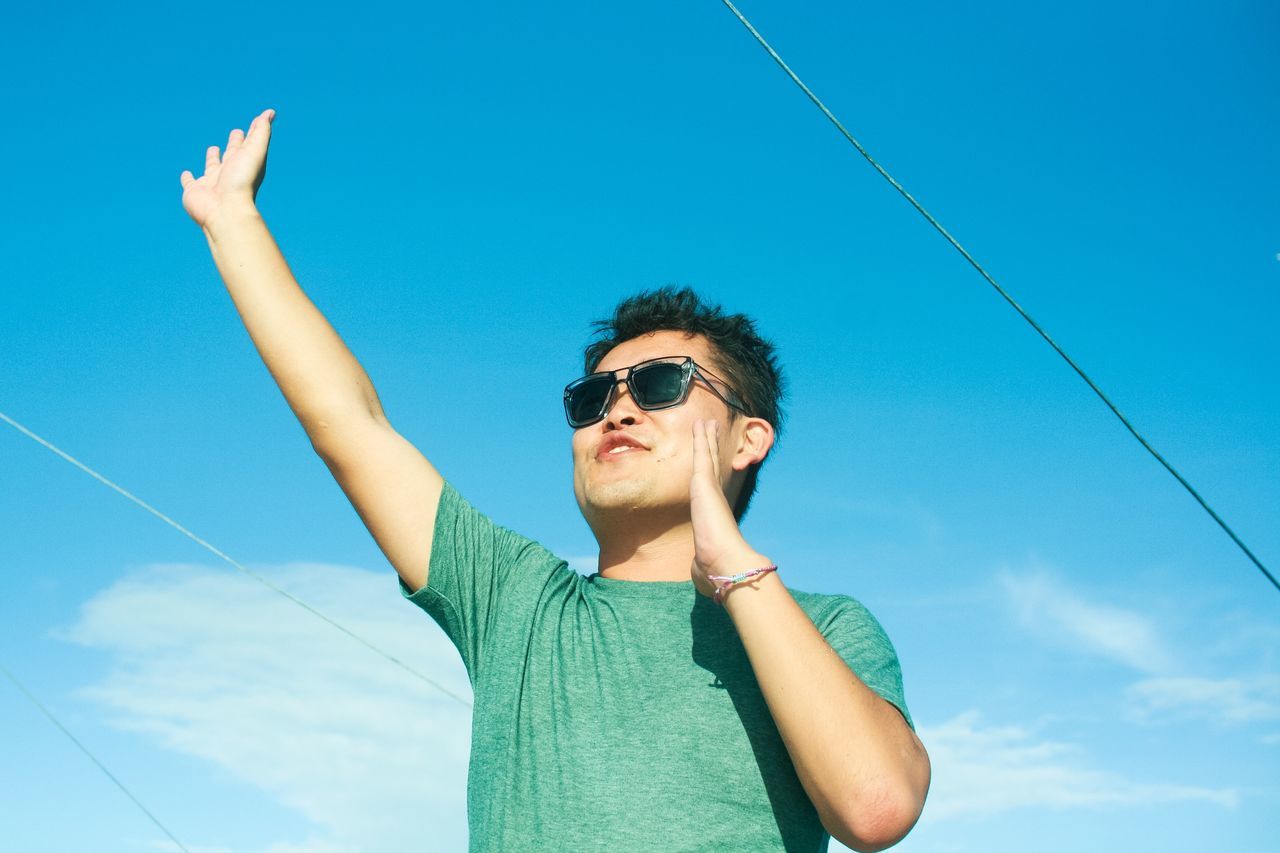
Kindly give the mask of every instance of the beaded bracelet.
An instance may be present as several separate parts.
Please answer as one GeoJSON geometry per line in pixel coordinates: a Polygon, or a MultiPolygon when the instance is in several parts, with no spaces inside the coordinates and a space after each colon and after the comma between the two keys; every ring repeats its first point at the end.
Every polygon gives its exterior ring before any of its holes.
{"type": "Polygon", "coordinates": [[[775,564],[770,566],[754,569],[731,576],[708,576],[708,581],[719,582],[713,597],[715,603],[722,604],[725,593],[737,584],[749,579],[755,578],[778,570],[775,564]]]}

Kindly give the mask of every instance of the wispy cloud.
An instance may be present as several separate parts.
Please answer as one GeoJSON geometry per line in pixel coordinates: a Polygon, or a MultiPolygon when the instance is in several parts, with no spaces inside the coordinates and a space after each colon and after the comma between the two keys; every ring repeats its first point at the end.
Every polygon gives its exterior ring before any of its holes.
{"type": "Polygon", "coordinates": [[[1043,570],[1020,575],[1005,572],[999,579],[1015,615],[1024,628],[1055,642],[1070,644],[1071,648],[1097,655],[1143,672],[1154,673],[1167,671],[1172,657],[1151,621],[1139,613],[1112,605],[1089,601],[1043,570]]]}
{"type": "Polygon", "coordinates": [[[936,821],[967,817],[984,817],[1019,808],[1045,807],[1058,809],[1145,805],[1176,801],[1204,801],[1235,808],[1239,799],[1236,790],[1139,781],[1115,773],[1087,766],[1079,748],[1071,744],[1038,738],[1032,731],[1016,726],[984,726],[977,711],[969,711],[935,727],[922,727],[920,734],[929,751],[933,766],[933,781],[923,820],[936,821]]]}
{"type": "MultiPolygon", "coordinates": [[[[293,604],[242,576],[198,566],[158,566],[127,576],[88,602],[66,637],[110,654],[111,671],[83,694],[104,708],[112,724],[157,740],[160,746],[202,759],[255,786],[308,817],[317,827],[310,839],[264,839],[261,846],[274,853],[305,849],[331,851],[413,849],[422,845],[421,827],[429,825],[433,846],[443,850],[466,848],[465,783],[469,743],[470,710],[357,644],[293,604]]],[[[393,576],[333,565],[294,564],[264,571],[271,579],[371,641],[464,696],[470,693],[464,669],[450,643],[425,615],[398,597],[393,576]]]]}
{"type": "Polygon", "coordinates": [[[1280,719],[1280,676],[1266,675],[1250,678],[1232,678],[1216,679],[1189,677],[1155,677],[1142,680],[1127,688],[1126,697],[1130,712],[1140,719],[1151,719],[1162,715],[1183,716],[1210,720],[1223,724],[1243,724],[1280,719]]]}

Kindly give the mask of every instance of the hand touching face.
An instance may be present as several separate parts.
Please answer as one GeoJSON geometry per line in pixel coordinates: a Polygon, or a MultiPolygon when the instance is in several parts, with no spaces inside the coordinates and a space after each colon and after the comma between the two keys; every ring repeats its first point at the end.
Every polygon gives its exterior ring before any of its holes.
{"type": "Polygon", "coordinates": [[[692,425],[693,469],[690,485],[690,510],[695,552],[690,575],[700,593],[714,597],[716,586],[708,576],[731,576],[741,572],[770,565],[770,561],[751,548],[741,533],[722,485],[723,479],[720,460],[722,456],[719,446],[719,424],[715,421],[696,420],[692,425]]]}

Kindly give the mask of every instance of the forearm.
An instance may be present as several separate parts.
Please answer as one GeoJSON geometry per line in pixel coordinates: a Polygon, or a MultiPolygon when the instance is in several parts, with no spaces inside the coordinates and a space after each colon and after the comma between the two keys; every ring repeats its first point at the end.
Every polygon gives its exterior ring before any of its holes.
{"type": "Polygon", "coordinates": [[[897,710],[861,682],[826,641],[774,573],[749,584],[739,585],[726,596],[725,605],[738,631],[763,694],[800,779],[828,831],[842,843],[859,850],[876,850],[896,842],[909,830],[919,815],[928,785],[929,765],[924,750],[897,710]]]}
{"type": "Polygon", "coordinates": [[[217,267],[258,352],[313,443],[320,449],[327,433],[353,419],[382,418],[382,409],[368,376],[325,317],[302,291],[255,206],[249,201],[222,209],[203,229],[217,267]]]}

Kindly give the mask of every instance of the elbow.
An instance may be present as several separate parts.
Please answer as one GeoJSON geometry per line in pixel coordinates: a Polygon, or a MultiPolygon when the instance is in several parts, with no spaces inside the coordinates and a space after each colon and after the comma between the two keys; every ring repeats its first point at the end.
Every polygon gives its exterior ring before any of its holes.
{"type": "Polygon", "coordinates": [[[360,410],[349,412],[340,412],[336,410],[330,410],[308,416],[299,415],[299,419],[310,441],[313,451],[332,469],[349,461],[353,454],[358,456],[362,445],[367,439],[369,426],[391,427],[380,413],[371,413],[360,410]]]}
{"type": "Polygon", "coordinates": [[[832,837],[852,850],[867,853],[886,849],[901,841],[915,825],[922,811],[924,800],[924,791],[917,792],[909,785],[895,785],[884,782],[862,792],[860,796],[830,817],[822,815],[823,826],[832,837]]]}

